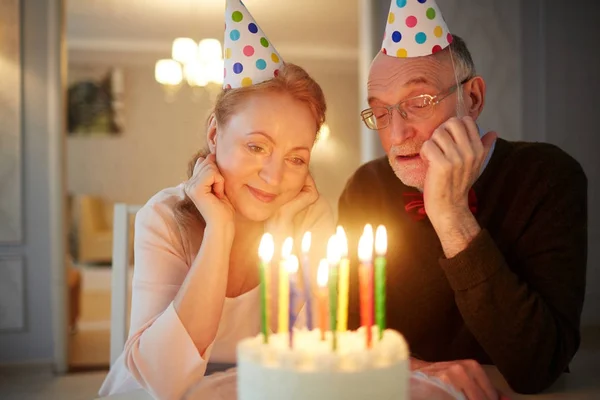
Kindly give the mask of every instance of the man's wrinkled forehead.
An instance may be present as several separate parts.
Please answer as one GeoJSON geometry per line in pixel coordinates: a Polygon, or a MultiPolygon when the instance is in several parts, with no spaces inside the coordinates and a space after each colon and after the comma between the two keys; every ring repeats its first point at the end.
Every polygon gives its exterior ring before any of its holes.
{"type": "Polygon", "coordinates": [[[437,87],[441,87],[447,67],[442,57],[430,56],[411,58],[398,58],[379,53],[373,61],[370,68],[367,86],[369,97],[375,96],[389,92],[396,93],[403,88],[419,85],[427,85],[437,87]]]}

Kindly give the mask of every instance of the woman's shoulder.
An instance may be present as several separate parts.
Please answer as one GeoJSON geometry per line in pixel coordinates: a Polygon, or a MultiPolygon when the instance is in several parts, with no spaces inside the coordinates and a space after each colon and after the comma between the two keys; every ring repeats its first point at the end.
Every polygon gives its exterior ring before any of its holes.
{"type": "Polygon", "coordinates": [[[137,218],[147,219],[151,219],[159,217],[162,219],[175,221],[174,212],[177,203],[185,198],[185,194],[183,184],[163,189],[152,196],[138,211],[137,218]]]}
{"type": "Polygon", "coordinates": [[[175,216],[175,209],[177,204],[185,198],[185,194],[183,184],[176,186],[163,189],[152,196],[140,209],[136,215],[136,229],[141,228],[153,228],[153,230],[168,230],[170,234],[177,234],[174,236],[179,236],[179,225],[175,216]]]}

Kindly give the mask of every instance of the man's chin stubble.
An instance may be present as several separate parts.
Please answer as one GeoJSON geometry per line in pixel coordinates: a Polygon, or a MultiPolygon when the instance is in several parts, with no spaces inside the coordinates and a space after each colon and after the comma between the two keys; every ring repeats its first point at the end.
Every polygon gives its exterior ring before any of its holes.
{"type": "Polygon", "coordinates": [[[407,186],[415,188],[420,191],[423,191],[424,183],[424,177],[421,177],[419,173],[403,170],[402,170],[400,166],[396,164],[395,160],[388,159],[390,165],[396,176],[401,182],[407,186]]]}

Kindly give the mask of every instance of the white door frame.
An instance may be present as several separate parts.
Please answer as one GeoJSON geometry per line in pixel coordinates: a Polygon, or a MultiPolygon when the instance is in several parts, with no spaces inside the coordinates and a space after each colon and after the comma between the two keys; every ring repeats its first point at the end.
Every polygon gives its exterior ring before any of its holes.
{"type": "Polygon", "coordinates": [[[48,91],[48,99],[49,164],[48,173],[50,193],[49,200],[50,241],[51,291],[53,349],[53,367],[55,372],[61,374],[66,373],[68,369],[68,304],[67,297],[68,289],[66,265],[66,240],[67,230],[65,224],[66,190],[65,180],[66,118],[65,106],[66,88],[66,75],[67,61],[65,47],[65,18],[66,0],[48,0],[48,68],[47,73],[48,91]]]}

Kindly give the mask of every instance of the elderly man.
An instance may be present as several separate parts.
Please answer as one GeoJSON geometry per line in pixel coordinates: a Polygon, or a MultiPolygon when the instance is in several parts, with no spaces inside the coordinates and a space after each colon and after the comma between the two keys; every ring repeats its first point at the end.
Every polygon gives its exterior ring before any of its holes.
{"type": "MultiPolygon", "coordinates": [[[[477,75],[467,46],[458,36],[447,34],[447,28],[433,0],[393,0],[382,50],[373,61],[368,80],[369,108],[360,113],[365,124],[378,135],[387,156],[362,165],[351,177],[339,201],[339,219],[354,246],[366,223],[386,225],[389,239],[387,274],[387,326],[405,334],[415,360],[414,367],[435,370],[451,364],[453,373],[461,373],[472,382],[482,381],[480,364],[494,364],[516,392],[535,393],[546,389],[566,370],[580,343],[579,326],[585,291],[587,227],[587,179],[580,165],[563,151],[549,144],[504,141],[493,132],[481,135],[476,122],[484,109],[486,88],[483,78],[477,75]],[[447,364],[440,361],[465,360],[447,364]]],[[[358,324],[358,295],[351,297],[350,323],[355,328],[358,324]]],[[[475,398],[481,388],[466,388],[475,398]]],[[[357,285],[357,275],[352,276],[352,285],[357,285]]]]}

